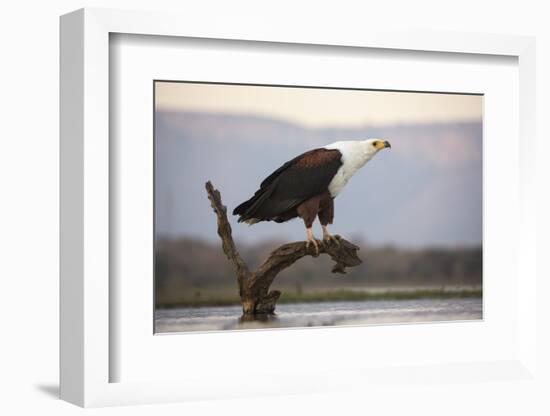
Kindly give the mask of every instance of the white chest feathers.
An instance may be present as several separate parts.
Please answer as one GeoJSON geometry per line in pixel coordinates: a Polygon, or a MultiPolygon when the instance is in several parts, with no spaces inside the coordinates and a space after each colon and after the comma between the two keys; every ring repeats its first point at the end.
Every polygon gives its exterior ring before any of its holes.
{"type": "Polygon", "coordinates": [[[352,176],[372,158],[376,152],[363,142],[359,141],[339,141],[323,147],[327,149],[336,149],[340,151],[342,155],[342,164],[331,181],[328,188],[330,193],[333,198],[339,194],[352,176]]]}

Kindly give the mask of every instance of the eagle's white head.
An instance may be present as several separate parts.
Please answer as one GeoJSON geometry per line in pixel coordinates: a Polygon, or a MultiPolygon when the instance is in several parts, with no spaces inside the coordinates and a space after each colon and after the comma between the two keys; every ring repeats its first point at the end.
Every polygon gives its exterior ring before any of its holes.
{"type": "Polygon", "coordinates": [[[355,168],[354,172],[361,167],[373,157],[381,150],[387,148],[391,148],[390,144],[387,140],[381,139],[369,139],[361,141],[357,140],[339,141],[326,146],[327,149],[336,149],[340,151],[342,155],[342,161],[344,165],[348,165],[346,169],[355,168]]]}
{"type": "Polygon", "coordinates": [[[364,148],[365,148],[367,153],[374,155],[375,154],[379,151],[385,148],[391,148],[391,144],[386,140],[380,139],[368,139],[360,142],[364,148]]]}
{"type": "Polygon", "coordinates": [[[387,140],[381,139],[368,139],[361,141],[356,140],[344,141],[339,141],[326,146],[327,149],[336,149],[340,151],[342,164],[339,170],[329,185],[329,191],[334,198],[342,189],[352,176],[381,150],[387,148],[391,148],[390,144],[387,140]]]}

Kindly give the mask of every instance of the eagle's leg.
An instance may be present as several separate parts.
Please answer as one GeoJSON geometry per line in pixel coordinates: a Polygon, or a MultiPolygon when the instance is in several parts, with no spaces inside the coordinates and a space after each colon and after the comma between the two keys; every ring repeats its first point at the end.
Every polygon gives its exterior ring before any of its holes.
{"type": "Polygon", "coordinates": [[[334,242],[338,245],[340,244],[338,238],[332,235],[328,232],[327,225],[333,223],[334,213],[334,201],[328,192],[323,196],[320,202],[319,210],[318,214],[319,220],[321,224],[323,233],[323,241],[327,243],[334,242]]]}
{"type": "Polygon", "coordinates": [[[319,242],[315,238],[312,231],[312,226],[315,219],[319,211],[319,206],[320,196],[316,196],[307,200],[300,204],[297,208],[297,213],[300,218],[302,218],[306,227],[307,238],[306,243],[306,251],[312,244],[315,248],[316,256],[320,255],[319,254],[319,242]]]}
{"type": "Polygon", "coordinates": [[[310,245],[313,244],[314,248],[315,246],[316,255],[319,255],[319,245],[318,241],[315,238],[311,227],[307,228],[306,229],[307,236],[306,245],[306,250],[308,250],[310,245]]]}

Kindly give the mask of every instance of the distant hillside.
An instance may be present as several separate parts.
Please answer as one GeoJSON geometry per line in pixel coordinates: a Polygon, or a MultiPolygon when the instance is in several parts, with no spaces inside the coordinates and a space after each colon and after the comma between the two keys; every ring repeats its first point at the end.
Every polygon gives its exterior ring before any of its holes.
{"type": "MultiPolygon", "coordinates": [[[[386,138],[392,143],[392,149],[379,155],[354,177],[336,201],[335,232],[350,238],[360,238],[371,243],[421,247],[429,245],[480,245],[482,236],[482,122],[442,124],[379,126],[348,129],[342,128],[308,129],[289,123],[262,117],[169,112],[156,113],[155,136],[155,224],[157,237],[190,237],[210,241],[216,240],[215,220],[209,208],[203,184],[210,179],[221,192],[224,202],[231,210],[255,191],[262,179],[286,161],[304,151],[343,139],[386,138]]],[[[295,221],[284,224],[261,223],[250,227],[236,223],[232,218],[235,238],[245,242],[259,242],[266,239],[295,240],[304,238],[303,225],[295,221]]]]}

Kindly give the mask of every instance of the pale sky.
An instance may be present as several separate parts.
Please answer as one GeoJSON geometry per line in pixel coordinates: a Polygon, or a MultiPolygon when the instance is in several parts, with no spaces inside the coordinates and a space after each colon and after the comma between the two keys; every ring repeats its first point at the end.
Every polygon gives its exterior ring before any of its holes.
{"type": "Polygon", "coordinates": [[[264,116],[299,124],[308,127],[323,127],[336,126],[355,127],[377,124],[419,123],[430,122],[477,121],[482,119],[483,97],[476,95],[469,95],[347,90],[230,85],[181,83],[177,82],[156,82],[156,109],[186,111],[243,114],[264,116]]]}

